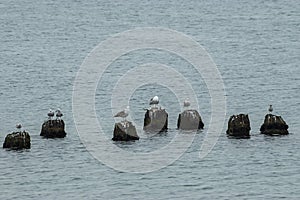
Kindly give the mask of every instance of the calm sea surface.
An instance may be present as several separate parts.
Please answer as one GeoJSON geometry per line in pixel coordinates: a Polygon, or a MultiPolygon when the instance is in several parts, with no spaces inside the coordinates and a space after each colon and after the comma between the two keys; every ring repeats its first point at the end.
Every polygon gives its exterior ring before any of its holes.
{"type": "MultiPolygon", "coordinates": [[[[32,148],[27,151],[14,151],[0,150],[0,199],[259,199],[300,199],[300,123],[299,119],[300,99],[300,46],[299,42],[300,28],[300,2],[296,0],[238,1],[182,1],[151,1],[139,0],[117,1],[31,1],[15,1],[1,0],[0,5],[0,109],[1,116],[0,131],[0,146],[7,134],[15,130],[15,124],[20,122],[31,135],[32,148]],[[193,87],[199,103],[200,112],[205,124],[205,129],[197,133],[192,144],[180,158],[170,165],[150,173],[127,173],[112,169],[94,158],[87,150],[79,138],[72,113],[72,92],[76,75],[84,59],[94,47],[112,35],[139,27],[164,27],[184,33],[193,38],[207,50],[217,65],[224,82],[227,102],[226,121],[231,114],[248,113],[251,121],[251,139],[246,140],[230,139],[226,137],[226,123],[220,136],[212,151],[203,159],[199,159],[199,151],[208,128],[211,116],[211,101],[209,92],[201,76],[183,59],[171,53],[152,49],[138,51],[122,56],[111,64],[101,79],[95,92],[95,107],[98,118],[105,124],[102,128],[107,138],[111,138],[114,124],[112,116],[110,100],[114,86],[124,73],[139,64],[154,62],[172,66],[188,80],[193,87]],[[41,127],[49,108],[55,109],[59,107],[63,111],[68,135],[63,139],[43,139],[39,136],[41,127]],[[275,114],[281,115],[288,124],[290,135],[282,137],[271,137],[260,135],[259,131],[269,104],[273,104],[275,114]]],[[[153,83],[136,88],[130,99],[131,117],[136,125],[142,126],[144,113],[149,99],[155,95],[159,95],[162,106],[169,112],[169,131],[165,134],[149,138],[142,132],[138,132],[142,136],[139,141],[128,143],[111,143],[128,152],[150,152],[165,147],[179,133],[176,129],[176,119],[181,108],[175,95],[166,87],[153,83]]]]}

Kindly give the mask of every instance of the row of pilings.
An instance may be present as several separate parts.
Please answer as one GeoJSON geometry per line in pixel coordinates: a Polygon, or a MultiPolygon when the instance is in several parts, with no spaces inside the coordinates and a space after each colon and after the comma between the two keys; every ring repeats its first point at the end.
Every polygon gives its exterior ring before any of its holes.
{"type": "MultiPolygon", "coordinates": [[[[144,125],[143,129],[146,131],[155,132],[165,132],[168,128],[168,114],[165,109],[151,108],[146,111],[144,119],[144,125]]],[[[246,114],[239,114],[237,115],[233,115],[229,118],[228,123],[228,127],[226,132],[229,137],[236,138],[250,138],[250,131],[251,129],[249,116],[246,114]]],[[[266,114],[264,122],[261,126],[260,130],[261,134],[272,135],[288,135],[288,126],[281,116],[277,116],[272,114],[266,114]]],[[[177,122],[177,128],[183,130],[196,130],[203,129],[204,124],[197,110],[186,110],[179,114],[177,122]]],[[[116,123],[114,128],[112,140],[117,141],[121,141],[138,140],[139,138],[135,126],[130,122],[125,120],[121,122],[116,123]]]]}
{"type": "MultiPolygon", "coordinates": [[[[6,136],[3,144],[3,148],[14,150],[29,149],[31,148],[31,141],[30,137],[29,132],[28,132],[24,130],[23,131],[19,130],[20,131],[13,132],[9,134],[6,136]]],[[[65,126],[64,120],[58,119],[55,120],[49,119],[42,124],[42,126],[40,134],[43,138],[62,138],[66,137],[65,126]]]]}
{"type": "MultiPolygon", "coordinates": [[[[144,130],[152,132],[165,132],[168,128],[168,114],[165,109],[156,109],[148,109],[145,114],[144,121],[144,130]]],[[[238,115],[232,115],[229,119],[228,124],[228,128],[226,132],[228,136],[236,138],[250,138],[250,132],[251,128],[248,114],[240,114],[238,115]]],[[[288,126],[281,116],[277,116],[272,114],[266,114],[264,122],[261,126],[260,133],[268,135],[285,135],[289,134],[288,130],[288,126]]],[[[186,110],[179,114],[177,122],[177,128],[183,130],[194,130],[203,129],[204,125],[199,114],[196,110],[186,110]]],[[[27,131],[16,131],[18,132],[13,132],[7,135],[3,144],[3,148],[7,148],[16,150],[23,149],[31,149],[30,136],[27,131]]],[[[139,138],[135,126],[129,121],[126,120],[121,122],[116,123],[113,132],[113,141],[123,141],[138,140],[139,138]]],[[[66,137],[65,124],[63,120],[53,120],[49,119],[42,124],[40,136],[47,138],[62,138],[66,137]]]]}
{"type": "MultiPolygon", "coordinates": [[[[167,131],[168,127],[168,114],[165,109],[157,108],[150,108],[152,109],[147,109],[145,114],[143,130],[147,132],[155,132],[159,133],[167,131]]],[[[197,110],[186,110],[179,114],[177,124],[177,129],[188,130],[192,130],[203,129],[204,125],[200,115],[197,110]]],[[[139,140],[135,126],[130,122],[125,120],[121,122],[116,123],[114,128],[112,140],[117,141],[122,141],[139,140]]]]}
{"type": "MultiPolygon", "coordinates": [[[[247,114],[241,114],[237,115],[232,115],[229,119],[228,124],[228,128],[226,132],[228,136],[234,137],[237,138],[250,138],[250,131],[251,129],[249,117],[247,114]]],[[[260,130],[261,134],[269,135],[272,136],[281,135],[285,135],[289,134],[288,130],[288,126],[281,116],[277,116],[272,114],[267,114],[265,117],[264,122],[261,126],[260,130]]]]}

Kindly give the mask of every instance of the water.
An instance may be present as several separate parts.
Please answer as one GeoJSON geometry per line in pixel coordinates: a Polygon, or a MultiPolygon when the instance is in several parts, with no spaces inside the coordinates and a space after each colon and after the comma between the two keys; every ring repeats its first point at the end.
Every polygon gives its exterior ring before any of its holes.
{"type": "MultiPolygon", "coordinates": [[[[1,107],[0,142],[3,143],[5,135],[13,130],[16,123],[21,122],[30,133],[32,140],[32,148],[28,151],[0,151],[0,199],[84,199],[257,199],[277,199],[281,198],[296,199],[300,197],[300,176],[299,131],[300,125],[298,116],[300,93],[299,64],[300,4],[297,0],[273,1],[175,1],[131,1],[64,1],[60,2],[48,1],[36,3],[32,1],[0,1],[0,19],[1,23],[0,36],[0,97],[1,107]],[[149,50],[125,55],[110,66],[109,70],[98,85],[96,92],[96,109],[98,117],[103,119],[103,113],[111,112],[106,106],[110,105],[109,99],[112,87],[123,71],[138,63],[155,61],[171,65],[191,80],[200,104],[200,111],[206,126],[204,130],[195,136],[195,140],[182,157],[172,164],[160,170],[149,173],[137,174],[120,172],[106,166],[92,157],[81,142],[76,131],[72,111],[72,93],[75,77],[83,60],[94,47],[109,36],[132,28],[149,26],[170,28],[189,35],[206,48],[216,63],[223,78],[226,90],[227,108],[226,120],[231,114],[248,113],[251,121],[251,140],[238,140],[228,139],[225,134],[226,125],[212,152],[204,159],[200,160],[198,154],[210,120],[210,97],[204,82],[184,60],[163,52],[149,50]],[[50,140],[40,138],[39,133],[49,107],[62,109],[68,135],[65,139],[50,140]],[[259,129],[269,104],[273,104],[275,113],[280,114],[289,125],[290,135],[283,137],[267,137],[259,134],[259,129]]],[[[146,85],[136,90],[130,101],[133,119],[141,125],[146,101],[157,92],[170,115],[169,134],[150,138],[146,138],[141,132],[142,140],[132,143],[114,143],[119,147],[130,152],[148,152],[162,147],[173,139],[176,134],[176,118],[180,109],[179,104],[168,88],[159,88],[154,85],[146,85]]],[[[110,116],[106,118],[105,133],[110,139],[114,121],[110,116]]]]}

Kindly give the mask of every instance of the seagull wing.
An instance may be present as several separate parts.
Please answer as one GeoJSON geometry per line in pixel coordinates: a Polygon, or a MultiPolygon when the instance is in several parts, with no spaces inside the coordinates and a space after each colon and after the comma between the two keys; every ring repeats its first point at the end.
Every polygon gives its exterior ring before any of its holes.
{"type": "Polygon", "coordinates": [[[151,98],[149,104],[150,105],[154,104],[153,103],[153,98],[151,98]]]}
{"type": "Polygon", "coordinates": [[[123,117],[125,115],[125,111],[124,110],[119,112],[115,115],[113,116],[115,117],[123,117]]]}

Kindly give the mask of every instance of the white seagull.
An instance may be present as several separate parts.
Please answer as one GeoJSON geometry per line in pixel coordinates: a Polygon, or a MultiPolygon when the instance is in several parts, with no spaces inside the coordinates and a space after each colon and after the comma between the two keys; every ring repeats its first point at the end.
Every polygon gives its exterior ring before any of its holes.
{"type": "Polygon", "coordinates": [[[115,115],[113,116],[115,117],[119,117],[123,118],[123,121],[126,121],[126,118],[129,114],[129,106],[127,106],[126,109],[123,110],[119,112],[115,115]]]}
{"type": "Polygon", "coordinates": [[[49,111],[47,115],[48,115],[50,121],[52,118],[53,116],[54,118],[54,113],[50,108],[49,111]]]}
{"type": "Polygon", "coordinates": [[[150,106],[154,105],[155,109],[156,107],[159,103],[159,99],[158,96],[154,96],[154,97],[150,99],[150,103],[149,104],[150,106]]]}
{"type": "Polygon", "coordinates": [[[272,105],[270,105],[268,110],[271,114],[273,112],[273,108],[272,105]]]}
{"type": "Polygon", "coordinates": [[[61,118],[63,115],[59,108],[56,110],[56,114],[57,120],[61,120],[61,118]]]}
{"type": "Polygon", "coordinates": [[[184,108],[188,108],[190,105],[190,103],[189,98],[186,98],[183,103],[184,108]]]}

